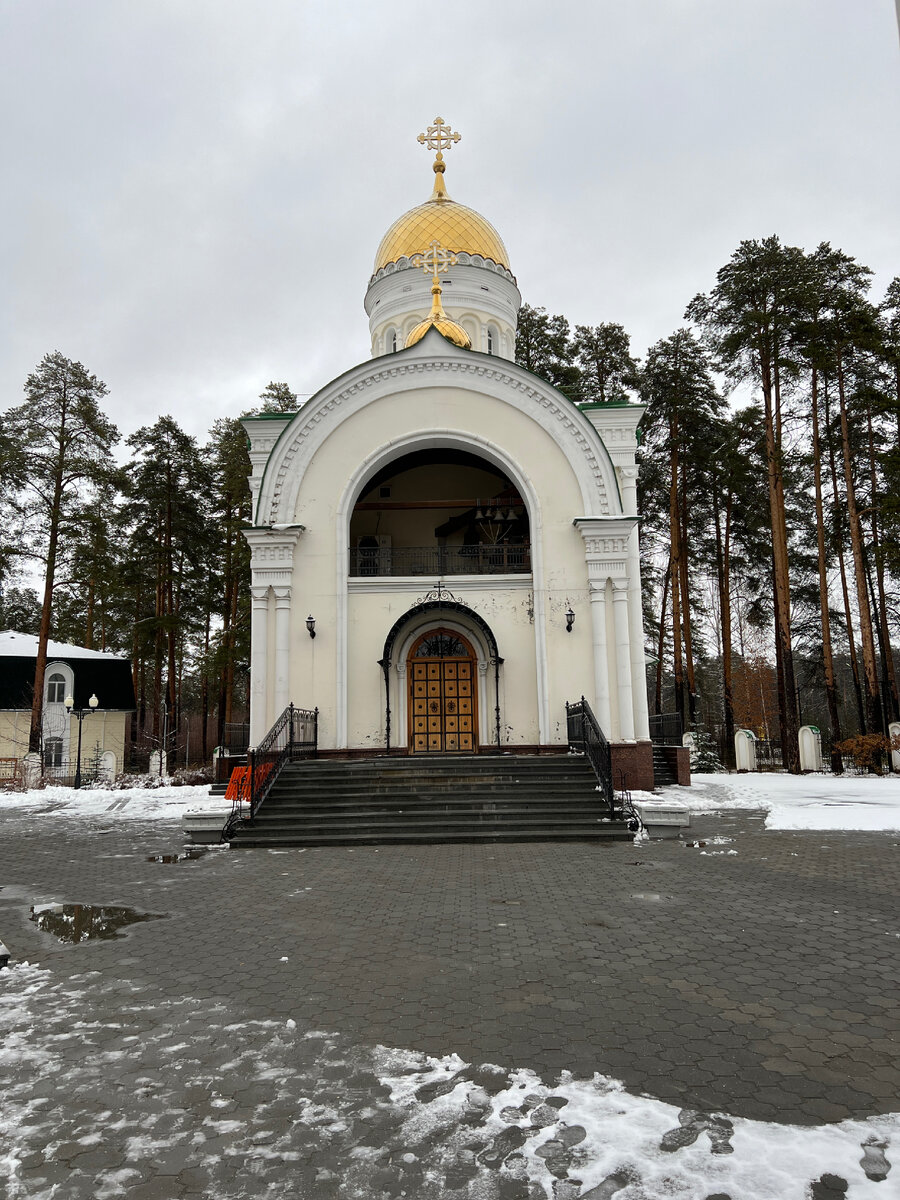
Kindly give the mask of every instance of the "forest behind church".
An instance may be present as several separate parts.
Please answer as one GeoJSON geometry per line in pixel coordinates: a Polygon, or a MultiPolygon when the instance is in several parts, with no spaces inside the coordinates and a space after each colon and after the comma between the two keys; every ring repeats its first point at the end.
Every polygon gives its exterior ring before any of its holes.
{"type": "MultiPolygon", "coordinates": [[[[884,747],[888,724],[900,715],[893,643],[900,624],[900,277],[879,297],[871,297],[871,270],[826,243],[809,252],[772,238],[741,243],[707,292],[689,302],[684,326],[653,344],[642,361],[632,354],[627,330],[612,320],[588,327],[525,304],[519,316],[516,359],[578,403],[643,402],[640,490],[645,627],[651,712],[675,711],[727,763],[736,727],[751,728],[789,769],[798,769],[797,730],[802,722],[820,726],[835,769],[842,768],[841,745],[859,757],[884,747]]],[[[46,356],[26,381],[24,402],[4,412],[0,426],[0,626],[131,656],[138,704],[132,735],[137,760],[165,740],[177,760],[205,761],[230,723],[246,719],[249,653],[249,555],[241,530],[251,520],[246,437],[238,419],[215,421],[204,443],[191,438],[169,414],[126,438],[122,456],[118,433],[104,412],[106,386],[85,367],[57,352],[46,356]],[[41,576],[42,592],[23,581],[41,576]]],[[[286,383],[272,383],[260,398],[262,411],[291,411],[297,400],[286,383]]]]}

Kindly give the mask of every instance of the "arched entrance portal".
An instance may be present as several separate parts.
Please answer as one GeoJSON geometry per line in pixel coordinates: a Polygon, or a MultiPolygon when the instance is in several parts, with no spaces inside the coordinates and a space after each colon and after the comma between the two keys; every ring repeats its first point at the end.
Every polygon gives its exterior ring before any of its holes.
{"type": "Polygon", "coordinates": [[[407,659],[407,671],[409,730],[408,744],[411,753],[474,753],[477,749],[477,714],[476,655],[469,641],[458,632],[438,626],[423,633],[414,644],[407,659]]]}
{"type": "MultiPolygon", "coordinates": [[[[472,664],[471,681],[473,727],[471,748],[460,752],[473,752],[493,741],[500,747],[501,724],[499,674],[503,663],[493,631],[484,619],[467,604],[457,599],[440,582],[425,597],[399,617],[388,633],[379,665],[383,671],[385,694],[385,749],[390,752],[392,744],[392,721],[395,708],[399,707],[402,725],[407,729],[407,749],[414,753],[410,664],[416,660],[416,650],[423,649],[419,665],[429,658],[466,660],[472,664]],[[465,654],[427,654],[426,649],[451,649],[450,642],[441,647],[434,643],[428,645],[428,636],[448,635],[465,648],[465,654]],[[487,689],[489,674],[493,676],[492,696],[487,689]],[[493,722],[486,720],[493,704],[493,722]],[[479,695],[482,725],[479,735],[479,695]],[[398,677],[392,684],[392,674],[398,677]],[[398,669],[392,673],[394,663],[398,669]]],[[[427,745],[419,753],[429,753],[427,745]]],[[[459,729],[446,731],[459,733],[459,729]]]]}

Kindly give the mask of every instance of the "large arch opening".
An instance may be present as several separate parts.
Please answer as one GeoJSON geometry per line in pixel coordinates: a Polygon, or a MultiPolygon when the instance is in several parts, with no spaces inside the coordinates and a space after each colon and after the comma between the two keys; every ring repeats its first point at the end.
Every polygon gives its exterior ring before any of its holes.
{"type": "Polygon", "coordinates": [[[526,574],[531,573],[531,530],[527,506],[516,483],[500,467],[480,455],[461,448],[433,446],[411,450],[380,468],[364,485],[351,512],[349,527],[349,573],[350,577],[425,576],[436,578],[465,575],[526,574]]]}

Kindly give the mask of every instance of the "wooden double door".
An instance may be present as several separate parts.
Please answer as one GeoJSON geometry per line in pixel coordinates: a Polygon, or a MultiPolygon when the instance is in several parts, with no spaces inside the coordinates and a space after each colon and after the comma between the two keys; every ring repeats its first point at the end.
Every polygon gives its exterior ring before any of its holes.
{"type": "Polygon", "coordinates": [[[411,753],[474,753],[477,749],[477,669],[475,653],[467,640],[455,631],[438,628],[423,634],[413,646],[408,658],[407,675],[408,683],[409,745],[411,753]]]}

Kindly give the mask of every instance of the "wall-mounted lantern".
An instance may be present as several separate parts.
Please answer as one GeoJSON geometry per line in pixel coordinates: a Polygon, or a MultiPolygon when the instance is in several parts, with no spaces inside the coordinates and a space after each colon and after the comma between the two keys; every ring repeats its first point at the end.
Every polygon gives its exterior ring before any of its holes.
{"type": "Polygon", "coordinates": [[[575,620],[575,614],[572,608],[570,606],[565,613],[566,627],[566,633],[571,633],[575,620]]]}
{"type": "Polygon", "coordinates": [[[310,614],[306,620],[306,625],[310,638],[314,639],[316,635],[315,628],[316,622],[314,617],[310,614]]]}

